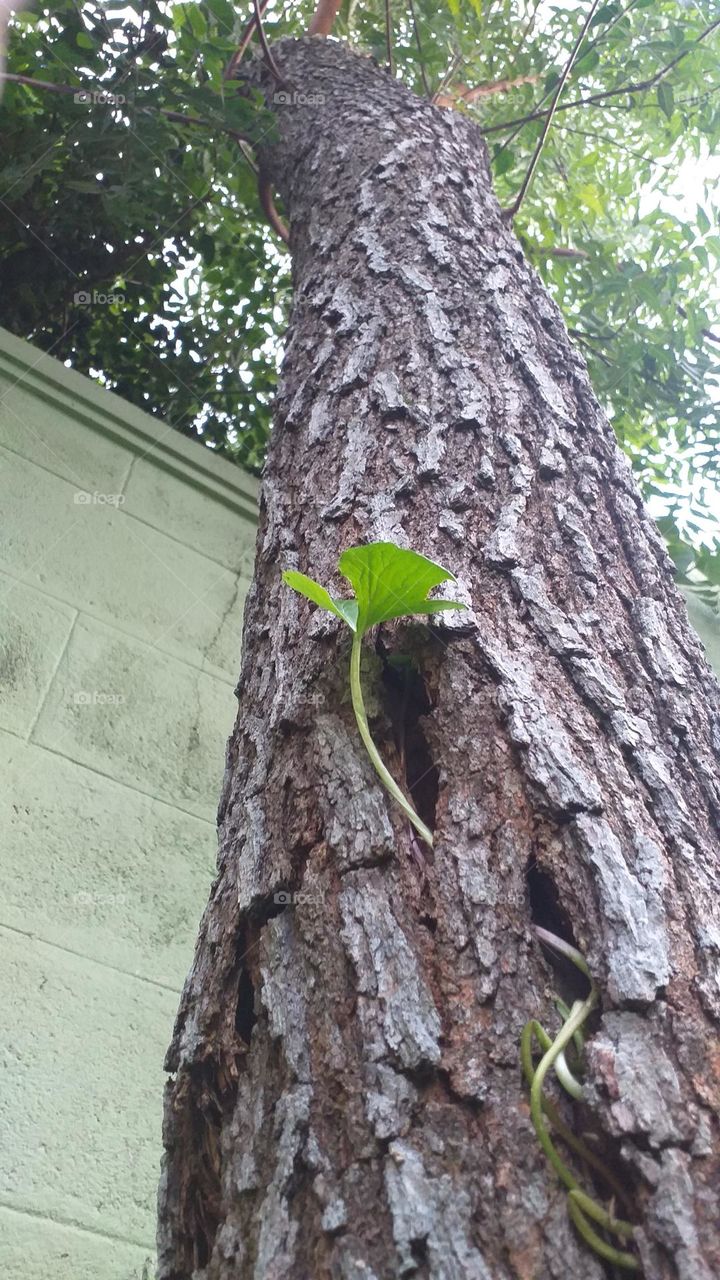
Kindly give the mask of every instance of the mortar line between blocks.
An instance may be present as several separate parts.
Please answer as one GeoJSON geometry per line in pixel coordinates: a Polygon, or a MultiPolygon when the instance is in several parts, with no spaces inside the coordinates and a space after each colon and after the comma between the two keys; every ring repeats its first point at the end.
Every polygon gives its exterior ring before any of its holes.
{"type": "Polygon", "coordinates": [[[22,929],[12,925],[6,924],[0,920],[0,929],[46,947],[78,958],[100,967],[136,981],[161,989],[179,997],[181,993],[181,987],[175,987],[152,978],[123,969],[109,962],[54,941],[46,939],[36,932],[22,929]]]}
{"type": "Polygon", "coordinates": [[[0,1198],[0,1209],[17,1215],[35,1220],[40,1220],[98,1238],[126,1244],[154,1254],[155,1244],[117,1233],[101,1230],[81,1223],[73,1219],[60,1216],[52,1216],[39,1210],[35,1210],[31,1208],[21,1208],[7,1202],[0,1198]]]}
{"type": "Polygon", "coordinates": [[[59,654],[50,675],[45,689],[42,695],[36,712],[28,729],[26,741],[35,745],[33,735],[56,678],[63,658],[67,651],[81,611],[76,609],[59,654]]]}

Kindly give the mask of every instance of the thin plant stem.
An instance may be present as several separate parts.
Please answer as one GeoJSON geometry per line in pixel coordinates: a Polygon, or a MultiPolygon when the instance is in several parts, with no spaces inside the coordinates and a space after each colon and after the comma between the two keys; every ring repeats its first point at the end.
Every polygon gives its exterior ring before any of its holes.
{"type": "MultiPolygon", "coordinates": [[[[589,1167],[597,1172],[619,1202],[630,1208],[626,1191],[600,1158],[582,1139],[578,1138],[562,1119],[557,1109],[548,1097],[543,1097],[543,1109],[554,1129],[565,1144],[572,1151],[589,1167]]],[[[524,1029],[521,1041],[521,1060],[524,1074],[529,1087],[532,1085],[535,1070],[532,1059],[532,1041],[535,1037],[544,1053],[552,1046],[552,1039],[538,1021],[532,1019],[524,1029]]]]}
{"type": "Polygon", "coordinates": [[[585,999],[574,1002],[557,1036],[552,1041],[537,1020],[533,1020],[526,1025],[521,1038],[521,1060],[524,1074],[530,1085],[530,1109],[532,1122],[545,1155],[568,1192],[568,1211],[577,1230],[587,1245],[600,1256],[621,1269],[639,1271],[639,1261],[633,1254],[609,1244],[590,1225],[588,1218],[622,1239],[631,1237],[634,1229],[632,1223],[615,1217],[583,1191],[573,1173],[564,1163],[554,1145],[545,1120],[546,1115],[566,1144],[595,1168],[611,1186],[618,1184],[603,1164],[561,1121],[554,1107],[543,1095],[543,1086],[548,1072],[553,1068],[560,1082],[573,1097],[577,1097],[575,1079],[562,1066],[565,1048],[575,1039],[598,1002],[598,993],[583,955],[569,943],[546,930],[536,927],[535,934],[544,943],[570,959],[590,980],[590,991],[585,999]],[[532,1038],[537,1039],[544,1053],[536,1069],[532,1066],[532,1038]]]}
{"type": "Polygon", "coordinates": [[[284,85],[288,83],[279,68],[274,58],[268,43],[264,27],[260,0],[254,0],[254,9],[255,23],[261,46],[264,59],[274,77],[279,84],[284,85]]]}
{"type": "Polygon", "coordinates": [[[385,0],[385,15],[386,37],[386,42],[388,69],[390,75],[394,75],[394,58],[393,53],[392,30],[391,0],[385,0]]]}
{"type": "Polygon", "coordinates": [[[553,120],[560,98],[592,19],[601,1],[594,0],[584,22],[582,28],[558,83],[554,98],[544,124],[543,128],[520,189],[515,200],[508,210],[504,211],[504,216],[509,219],[513,218],[519,210],[532,181],[539,159],[553,120]]]}
{"type": "Polygon", "coordinates": [[[417,832],[429,846],[433,846],[432,834],[422,821],[384,764],[370,733],[362,692],[360,673],[361,667],[362,637],[359,633],[353,633],[350,667],[350,687],[352,704],[359,732],[371,761],[384,786],[403,811],[417,832]]]}
{"type": "Polygon", "coordinates": [[[597,1003],[597,992],[593,987],[585,1001],[576,1001],[572,1008],[570,1018],[565,1022],[558,1035],[543,1056],[535,1071],[530,1091],[531,1115],[539,1140],[548,1159],[563,1183],[570,1191],[578,1186],[577,1180],[560,1158],[551,1140],[543,1115],[543,1087],[546,1076],[561,1051],[572,1039],[576,1029],[582,1026],[597,1003]]]}
{"type": "Polygon", "coordinates": [[[432,98],[432,90],[429,83],[425,67],[424,56],[420,33],[414,4],[414,0],[409,0],[411,16],[413,24],[415,40],[417,46],[420,69],[420,72],[426,96],[430,99],[432,98]]]}

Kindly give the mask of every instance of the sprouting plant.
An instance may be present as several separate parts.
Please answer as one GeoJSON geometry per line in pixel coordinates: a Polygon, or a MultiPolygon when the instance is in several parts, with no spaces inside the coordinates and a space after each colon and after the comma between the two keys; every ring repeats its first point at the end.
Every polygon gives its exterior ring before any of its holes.
{"type": "Polygon", "coordinates": [[[371,736],[363,699],[360,675],[361,654],[363,637],[374,626],[387,620],[464,608],[463,603],[447,600],[428,599],[428,591],[446,581],[457,581],[452,573],[418,553],[387,542],[378,542],[347,549],[340,557],[337,567],[354,589],[355,595],[349,599],[333,599],[326,589],[304,574],[294,571],[285,571],[282,578],[288,585],[343,621],[352,633],[350,668],[350,685],[352,704],[360,734],[374,768],[388,791],[429,846],[433,843],[432,835],[386,767],[371,736]]]}
{"type": "Polygon", "coordinates": [[[580,1235],[593,1251],[616,1267],[634,1271],[639,1270],[639,1261],[634,1255],[607,1242],[592,1227],[590,1220],[622,1241],[632,1236],[633,1224],[614,1216],[614,1199],[627,1203],[627,1198],[621,1185],[599,1157],[564,1124],[552,1102],[543,1095],[543,1086],[549,1070],[553,1069],[560,1084],[573,1099],[580,1100],[584,1089],[567,1063],[566,1052],[573,1043],[578,1066],[581,1064],[584,1047],[583,1026],[598,1003],[598,993],[584,958],[578,950],[549,931],[536,926],[534,932],[538,938],[556,951],[570,959],[589,981],[590,989],[585,999],[575,1001],[570,1009],[559,1000],[556,1005],[564,1021],[559,1032],[553,1040],[535,1018],[526,1024],[521,1037],[521,1061],[524,1075],[530,1087],[530,1106],[532,1122],[541,1145],[550,1163],[568,1190],[568,1212],[580,1235]],[[610,1212],[586,1194],[555,1148],[545,1121],[546,1116],[565,1144],[590,1167],[596,1170],[613,1193],[610,1212]],[[543,1055],[536,1067],[533,1063],[533,1040],[538,1042],[543,1055]]]}

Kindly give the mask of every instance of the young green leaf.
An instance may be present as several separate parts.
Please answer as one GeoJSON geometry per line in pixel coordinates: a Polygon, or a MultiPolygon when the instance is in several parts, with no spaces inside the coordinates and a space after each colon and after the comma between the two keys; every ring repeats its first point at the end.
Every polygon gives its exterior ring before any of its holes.
{"type": "Polygon", "coordinates": [[[349,580],[355,591],[358,607],[358,629],[362,634],[377,623],[400,617],[432,613],[449,609],[461,609],[465,607],[462,603],[449,600],[429,600],[427,596],[430,589],[446,581],[457,581],[451,572],[416,552],[404,549],[387,542],[378,542],[346,550],[339,559],[339,571],[349,580]]]}
{"type": "Polygon", "coordinates": [[[358,609],[356,600],[337,600],[332,598],[325,588],[304,574],[294,571],[284,571],[282,575],[283,581],[299,593],[345,622],[352,631],[356,631],[358,609]]]}
{"type": "Polygon", "coordinates": [[[348,549],[340,556],[339,569],[355,589],[356,597],[345,601],[331,597],[325,588],[304,574],[294,571],[284,571],[282,576],[285,583],[324,609],[343,620],[353,632],[350,660],[350,687],[352,704],[359,732],[374,768],[386,788],[423,840],[432,848],[433,835],[386,767],[371,734],[363,698],[361,679],[361,656],[363,635],[371,626],[390,619],[465,607],[461,602],[428,599],[428,591],[445,581],[457,581],[452,573],[421,555],[386,542],[380,542],[348,549]]]}

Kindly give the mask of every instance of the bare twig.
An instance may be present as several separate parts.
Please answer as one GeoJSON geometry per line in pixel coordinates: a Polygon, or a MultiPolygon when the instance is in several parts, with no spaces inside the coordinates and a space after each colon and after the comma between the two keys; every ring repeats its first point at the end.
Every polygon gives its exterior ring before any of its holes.
{"type": "Polygon", "coordinates": [[[442,78],[437,88],[433,94],[431,101],[436,104],[438,99],[442,97],[446,89],[462,62],[462,57],[456,50],[453,55],[449,66],[445,74],[442,78]]]}
{"type": "Polygon", "coordinates": [[[32,88],[36,88],[44,91],[72,95],[82,91],[83,86],[70,86],[62,84],[53,83],[18,74],[10,73],[0,73],[0,80],[5,82],[25,85],[32,88]]]}
{"type": "Polygon", "coordinates": [[[386,43],[388,70],[390,75],[394,75],[394,63],[392,37],[392,27],[391,0],[385,0],[385,23],[386,43]]]}
{"type": "MultiPolygon", "coordinates": [[[[692,49],[701,43],[720,26],[720,17],[706,28],[689,47],[684,50],[652,76],[643,81],[617,87],[613,89],[603,91],[561,104],[557,107],[557,111],[564,111],[575,107],[600,104],[609,98],[619,95],[627,95],[645,91],[656,86],[692,49]]],[[[480,132],[487,135],[530,122],[545,117],[553,107],[546,110],[536,109],[522,117],[501,123],[480,128],[480,132]]]]}
{"type": "Polygon", "coordinates": [[[673,171],[673,166],[663,163],[641,151],[628,146],[616,138],[611,136],[606,132],[602,132],[581,129],[564,123],[560,126],[566,132],[576,136],[585,137],[600,141],[617,148],[627,154],[646,163],[651,163],[656,167],[664,170],[669,173],[673,171]]]}
{"type": "Polygon", "coordinates": [[[588,260],[591,255],[587,252],[582,250],[569,247],[559,247],[549,248],[545,246],[538,247],[538,252],[547,256],[576,260],[588,260]]]}
{"type": "Polygon", "coordinates": [[[287,81],[277,65],[268,43],[264,28],[261,7],[261,0],[254,0],[255,17],[256,25],[264,59],[274,77],[280,84],[285,85],[287,81]]]}
{"type": "Polygon", "coordinates": [[[424,63],[424,56],[414,3],[414,0],[409,0],[410,9],[413,25],[415,40],[417,46],[421,76],[425,93],[428,98],[432,98],[432,93],[427,76],[424,63]]]}
{"type": "Polygon", "coordinates": [[[519,210],[531,183],[559,101],[560,96],[569,76],[593,16],[600,4],[600,0],[593,0],[580,32],[558,83],[554,98],[546,118],[545,123],[518,194],[512,205],[507,209],[503,211],[503,216],[508,220],[512,220],[519,210]]]}
{"type": "MultiPolygon", "coordinates": [[[[225,69],[223,78],[227,80],[233,78],[236,70],[245,53],[245,52],[251,41],[256,28],[256,13],[254,12],[247,24],[244,30],[238,47],[232,56],[225,69]]],[[[260,14],[264,14],[270,0],[261,0],[260,5],[260,14]]]]}

